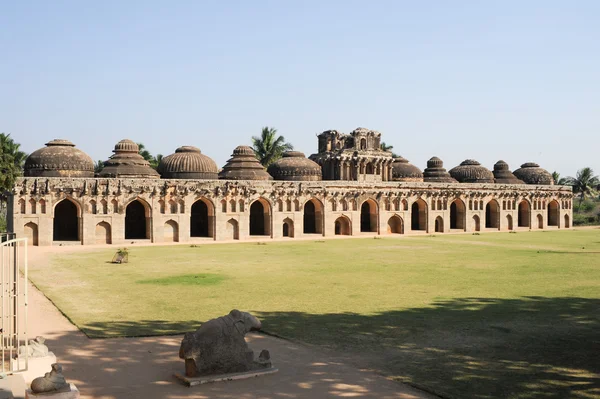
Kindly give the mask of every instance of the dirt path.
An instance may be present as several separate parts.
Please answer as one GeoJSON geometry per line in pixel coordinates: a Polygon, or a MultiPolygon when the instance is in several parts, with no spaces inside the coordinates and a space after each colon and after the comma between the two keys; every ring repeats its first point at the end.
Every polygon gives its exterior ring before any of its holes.
{"type": "MultiPolygon", "coordinates": [[[[352,367],[330,354],[320,353],[317,349],[262,335],[255,334],[248,337],[250,345],[254,350],[269,349],[275,366],[281,370],[275,374],[253,379],[211,384],[190,388],[181,385],[172,375],[183,370],[183,361],[177,357],[182,336],[135,338],[126,338],[90,340],[65,318],[41,292],[29,284],[29,337],[41,335],[47,338],[47,344],[64,368],[66,378],[77,385],[83,398],[111,399],[116,398],[160,398],[164,399],[193,398],[332,398],[341,397],[364,398],[431,398],[435,397],[405,385],[391,381],[371,372],[352,367]]],[[[65,247],[32,248],[29,253],[30,265],[45,261],[50,253],[82,250],[81,246],[65,247]]]]}

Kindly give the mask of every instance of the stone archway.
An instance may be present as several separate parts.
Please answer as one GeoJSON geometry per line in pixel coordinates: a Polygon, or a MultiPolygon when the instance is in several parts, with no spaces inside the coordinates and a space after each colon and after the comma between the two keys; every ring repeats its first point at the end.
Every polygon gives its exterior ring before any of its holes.
{"type": "Polygon", "coordinates": [[[294,236],[294,222],[289,218],[287,218],[283,220],[283,221],[282,231],[283,237],[288,237],[293,238],[294,236]]]}
{"type": "Polygon", "coordinates": [[[362,203],[361,208],[361,232],[378,232],[378,206],[376,202],[372,199],[368,199],[362,203]]]}
{"type": "Polygon", "coordinates": [[[323,204],[319,200],[312,198],[314,199],[309,200],[304,204],[303,225],[303,234],[323,234],[323,204]]]}
{"type": "Polygon", "coordinates": [[[450,229],[456,229],[466,231],[466,207],[464,202],[460,199],[455,199],[450,206],[450,229]]]}
{"type": "Polygon", "coordinates": [[[543,229],[544,227],[544,219],[542,215],[540,214],[537,215],[538,229],[543,229]]]}
{"type": "Polygon", "coordinates": [[[570,228],[570,220],[569,215],[565,215],[564,218],[564,228],[570,228]]]}
{"type": "Polygon", "coordinates": [[[53,232],[53,241],[80,241],[79,222],[79,211],[77,206],[74,202],[67,198],[57,203],[54,209],[53,232]]]}
{"type": "Polygon", "coordinates": [[[416,230],[424,231],[427,230],[427,205],[425,201],[421,199],[419,199],[413,203],[411,209],[411,230],[415,231],[416,230]]]}
{"type": "Polygon", "coordinates": [[[397,215],[395,215],[389,218],[387,225],[387,230],[388,234],[404,234],[404,226],[403,221],[401,217],[397,215]]]}
{"type": "Polygon", "coordinates": [[[204,198],[200,198],[193,203],[191,208],[190,225],[190,237],[214,237],[214,206],[210,200],[204,198]]]}
{"type": "Polygon", "coordinates": [[[109,223],[102,221],[96,225],[95,230],[95,240],[96,244],[111,244],[112,240],[111,227],[109,223]]]}
{"type": "Polygon", "coordinates": [[[547,212],[547,225],[550,226],[554,226],[558,227],[559,226],[560,214],[559,205],[558,201],[554,200],[548,203],[547,212]]]}
{"type": "Polygon", "coordinates": [[[507,215],[507,226],[509,231],[512,231],[514,229],[513,224],[513,217],[511,215],[507,215]]]}
{"type": "Polygon", "coordinates": [[[481,225],[480,218],[478,215],[474,215],[473,218],[473,223],[474,231],[478,232],[481,231],[481,225]]]}
{"type": "Polygon", "coordinates": [[[438,216],[435,220],[435,232],[443,233],[444,231],[444,222],[442,217],[440,216],[438,216]]]}
{"type": "Polygon", "coordinates": [[[164,224],[163,229],[163,236],[164,242],[178,242],[179,240],[179,227],[177,222],[173,220],[169,220],[164,224]]]}
{"type": "Polygon", "coordinates": [[[29,245],[38,246],[39,244],[39,236],[38,227],[37,223],[29,222],[24,225],[24,236],[28,239],[28,243],[29,245]]]}
{"type": "Polygon", "coordinates": [[[500,229],[500,208],[499,203],[495,200],[491,200],[486,204],[485,213],[485,227],[489,228],[500,229]]]}
{"type": "Polygon", "coordinates": [[[230,219],[229,221],[228,219],[226,226],[227,238],[230,239],[235,240],[239,240],[239,226],[238,221],[234,219],[230,219]]]}
{"type": "Polygon", "coordinates": [[[351,221],[345,216],[340,216],[335,220],[334,231],[335,231],[335,235],[352,235],[351,221]]]}
{"type": "Polygon", "coordinates": [[[251,204],[250,209],[250,235],[261,236],[271,236],[270,224],[271,226],[271,208],[269,202],[262,198],[259,198],[251,204]]]}
{"type": "Polygon", "coordinates": [[[141,200],[137,199],[132,201],[126,206],[125,219],[125,239],[150,239],[150,232],[148,220],[150,213],[148,205],[144,203],[141,200]]]}
{"type": "Polygon", "coordinates": [[[530,204],[525,200],[524,200],[519,203],[518,210],[518,226],[521,227],[530,227],[530,204]]]}

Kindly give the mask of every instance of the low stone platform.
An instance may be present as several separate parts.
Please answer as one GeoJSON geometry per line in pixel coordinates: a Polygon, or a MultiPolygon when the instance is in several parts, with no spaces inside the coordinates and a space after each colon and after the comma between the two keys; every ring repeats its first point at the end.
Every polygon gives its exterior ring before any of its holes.
{"type": "Polygon", "coordinates": [[[279,371],[277,368],[270,368],[266,369],[254,370],[246,372],[224,374],[207,376],[189,377],[175,372],[174,376],[186,385],[190,387],[209,383],[216,382],[239,380],[252,378],[275,373],[279,371]]]}
{"type": "MultiPolygon", "coordinates": [[[[27,364],[27,371],[20,372],[16,373],[22,375],[26,383],[30,384],[35,378],[40,377],[51,370],[53,364],[57,362],[56,357],[53,352],[49,352],[48,356],[40,357],[29,357],[27,364]]],[[[26,362],[24,358],[11,359],[11,365],[14,370],[20,370],[25,369],[26,362]]]]}
{"type": "Polygon", "coordinates": [[[69,390],[46,393],[41,393],[37,394],[32,392],[30,388],[26,390],[25,399],[36,399],[34,398],[41,399],[79,399],[80,395],[79,391],[74,384],[70,384],[69,390]]]}

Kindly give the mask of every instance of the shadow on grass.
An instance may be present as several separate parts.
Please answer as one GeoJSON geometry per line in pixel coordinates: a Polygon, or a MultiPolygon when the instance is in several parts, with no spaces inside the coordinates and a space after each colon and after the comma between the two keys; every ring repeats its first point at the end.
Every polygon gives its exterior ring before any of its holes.
{"type": "MultiPolygon", "coordinates": [[[[429,307],[384,312],[368,315],[350,313],[330,314],[310,314],[299,312],[267,312],[253,311],[262,321],[264,330],[269,333],[335,350],[346,362],[375,370],[392,378],[421,387],[446,397],[459,398],[579,398],[600,397],[600,299],[525,297],[520,299],[466,298],[436,302],[429,307]]],[[[168,322],[147,320],[140,322],[95,323],[84,328],[95,335],[160,335],[189,331],[198,327],[199,322],[168,322]]]]}

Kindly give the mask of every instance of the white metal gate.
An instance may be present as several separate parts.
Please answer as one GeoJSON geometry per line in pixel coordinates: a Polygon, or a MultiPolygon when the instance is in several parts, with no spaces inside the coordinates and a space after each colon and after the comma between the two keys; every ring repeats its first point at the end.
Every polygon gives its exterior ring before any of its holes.
{"type": "Polygon", "coordinates": [[[27,252],[27,238],[13,239],[9,236],[3,235],[0,239],[0,295],[2,303],[0,330],[2,358],[2,373],[9,374],[20,371],[26,371],[28,366],[28,347],[26,325],[27,327],[27,269],[28,265],[27,252]],[[24,277],[21,278],[20,270],[24,277]]]}

